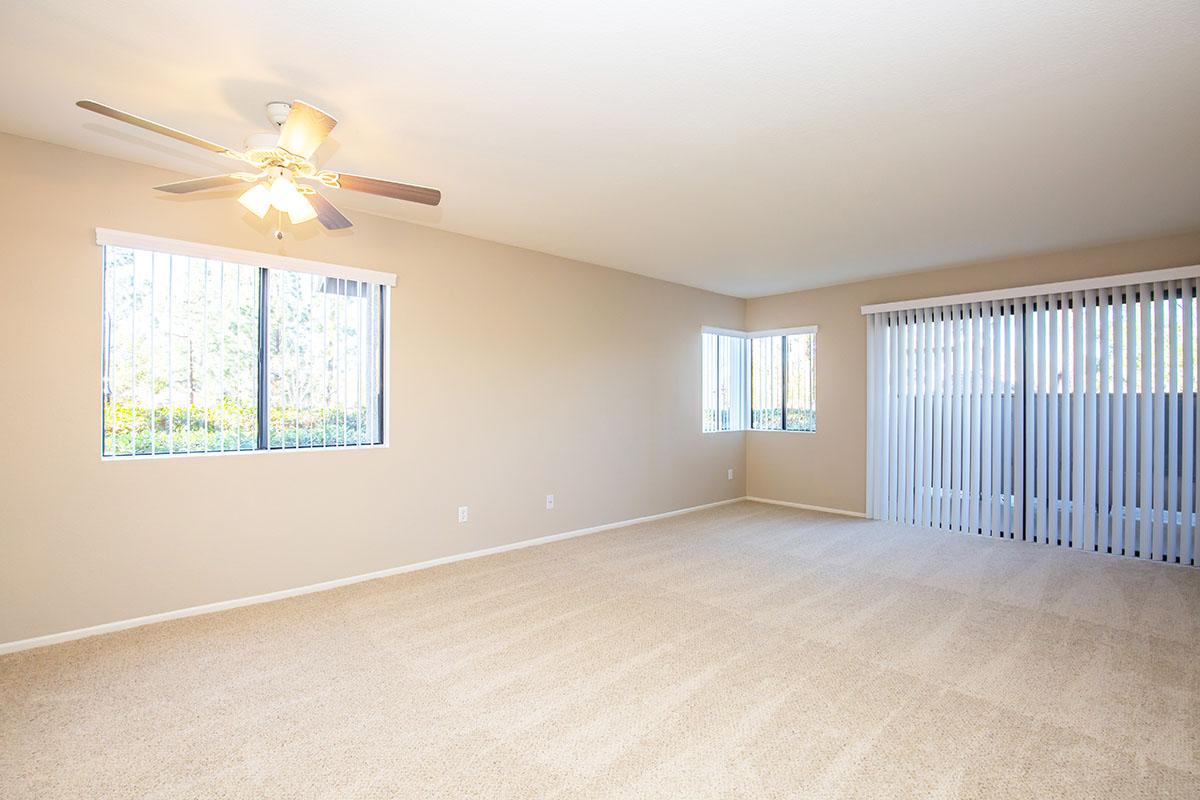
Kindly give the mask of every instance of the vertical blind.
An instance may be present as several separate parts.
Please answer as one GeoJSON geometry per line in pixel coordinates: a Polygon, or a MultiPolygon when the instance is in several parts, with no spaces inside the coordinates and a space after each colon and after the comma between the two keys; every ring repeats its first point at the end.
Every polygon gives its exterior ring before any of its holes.
{"type": "Polygon", "coordinates": [[[869,440],[868,512],[877,519],[1182,564],[1197,564],[1197,456],[1200,446],[1197,406],[1198,355],[1197,278],[1185,278],[881,312],[868,316],[869,440]]]}

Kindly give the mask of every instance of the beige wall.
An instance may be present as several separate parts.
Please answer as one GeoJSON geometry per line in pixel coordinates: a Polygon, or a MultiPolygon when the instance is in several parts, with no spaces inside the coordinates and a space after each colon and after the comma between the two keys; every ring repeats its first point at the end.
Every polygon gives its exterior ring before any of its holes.
{"type": "Polygon", "coordinates": [[[1200,233],[928,272],[744,301],[590,265],[355,212],[356,230],[340,236],[308,231],[279,244],[231,199],[163,197],[149,189],[178,175],[0,134],[0,173],[7,177],[0,203],[4,249],[0,270],[0,395],[5,426],[0,465],[0,642],[280,590],[564,531],[747,495],[861,512],[865,502],[865,323],[859,305],[1200,262],[1200,233]],[[100,249],[93,243],[96,226],[263,251],[396,272],[391,339],[390,449],[172,458],[113,463],[99,459],[99,373],[100,249]],[[818,432],[700,434],[699,327],[704,324],[753,329],[818,324],[818,432]],[[455,507],[470,504],[471,522],[456,524],[455,507]],[[545,512],[543,495],[553,492],[558,508],[545,512]]]}
{"type": "Polygon", "coordinates": [[[1200,232],[1045,255],[974,264],[748,300],[746,322],[750,330],[813,324],[819,325],[817,365],[817,431],[813,433],[752,432],[747,435],[747,493],[752,496],[859,512],[865,510],[866,442],[866,321],[859,311],[861,305],[1200,263],[1200,232]]]}
{"type": "Polygon", "coordinates": [[[0,134],[4,258],[0,264],[0,387],[5,421],[0,466],[0,643],[123,619],[310,584],[515,541],[744,495],[744,436],[700,434],[700,326],[743,327],[745,301],[356,212],[354,233],[289,238],[280,246],[227,195],[224,199],[168,198],[150,190],[175,174],[0,134]],[[291,255],[397,273],[391,333],[391,445],[388,449],[174,458],[113,463],[99,459],[99,377],[100,249],[93,243],[96,226],[291,255]],[[454,521],[460,503],[472,508],[468,525],[454,521]],[[557,509],[544,510],[545,494],[556,493],[557,509]]]}

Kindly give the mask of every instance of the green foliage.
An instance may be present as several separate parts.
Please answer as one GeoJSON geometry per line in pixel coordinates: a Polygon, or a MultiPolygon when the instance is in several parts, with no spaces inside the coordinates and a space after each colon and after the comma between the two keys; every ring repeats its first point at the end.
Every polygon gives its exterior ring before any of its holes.
{"type": "Polygon", "coordinates": [[[312,408],[281,407],[276,405],[270,409],[268,427],[271,447],[294,447],[323,446],[344,444],[375,443],[379,430],[378,423],[373,423],[368,419],[370,415],[362,411],[356,413],[332,407],[312,408]]]}
{"type": "MultiPolygon", "coordinates": [[[[104,405],[104,455],[159,454],[230,450],[254,450],[257,445],[257,411],[254,405],[228,398],[209,408],[192,405],[152,408],[111,401],[104,405]]],[[[371,421],[366,413],[344,413],[338,407],[304,408],[275,406],[269,410],[270,447],[300,447],[363,443],[374,443],[378,434],[378,424],[371,421]]]]}

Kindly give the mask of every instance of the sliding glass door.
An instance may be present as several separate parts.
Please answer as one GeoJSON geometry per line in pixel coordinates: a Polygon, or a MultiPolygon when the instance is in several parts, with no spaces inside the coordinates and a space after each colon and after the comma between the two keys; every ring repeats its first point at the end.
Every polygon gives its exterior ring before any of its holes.
{"type": "Polygon", "coordinates": [[[1197,281],[1187,279],[878,313],[869,317],[869,512],[874,518],[1185,564],[1196,563],[1197,389],[1197,281]]]}

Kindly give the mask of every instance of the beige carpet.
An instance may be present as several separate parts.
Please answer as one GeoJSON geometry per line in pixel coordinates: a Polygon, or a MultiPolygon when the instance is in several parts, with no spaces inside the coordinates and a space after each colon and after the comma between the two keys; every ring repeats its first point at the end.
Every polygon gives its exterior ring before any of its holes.
{"type": "Polygon", "coordinates": [[[0,658],[0,796],[7,798],[554,798],[579,797],[1200,798],[1200,571],[893,526],[743,502],[694,514],[236,611],[167,623],[0,658]]]}

